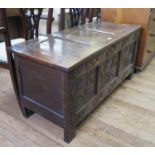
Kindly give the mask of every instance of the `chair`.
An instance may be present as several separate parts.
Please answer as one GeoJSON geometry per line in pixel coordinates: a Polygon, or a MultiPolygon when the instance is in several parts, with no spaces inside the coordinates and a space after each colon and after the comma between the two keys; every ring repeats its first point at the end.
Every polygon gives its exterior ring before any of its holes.
{"type": "MultiPolygon", "coordinates": [[[[2,46],[5,46],[3,48],[5,51],[6,56],[7,58],[7,62],[1,62],[3,63],[7,63],[3,65],[7,65],[7,69],[8,67],[10,72],[13,85],[18,102],[19,101],[19,96],[17,84],[16,75],[15,68],[15,64],[13,59],[13,55],[9,52],[8,48],[12,47],[11,46],[12,40],[11,42],[8,28],[7,20],[6,11],[4,8],[0,8],[0,35],[1,33],[4,37],[4,39],[5,43],[0,43],[0,46],[4,45],[2,46]]],[[[1,47],[0,50],[0,52],[5,52],[3,51],[1,49],[1,47]]],[[[19,104],[21,108],[20,102],[17,103],[19,103],[19,104]]]]}
{"type": "Polygon", "coordinates": [[[25,32],[25,39],[15,39],[15,41],[10,39],[6,14],[6,10],[4,8],[0,8],[0,34],[3,34],[5,43],[0,43],[0,46],[2,46],[3,52],[0,47],[0,53],[4,52],[2,53],[4,54],[0,54],[0,56],[3,55],[5,55],[5,61],[1,60],[1,64],[6,67],[9,68],[10,73],[13,85],[18,102],[19,105],[21,110],[24,117],[29,117],[33,112],[23,107],[21,103],[20,105],[19,91],[17,83],[16,71],[15,67],[14,58],[13,54],[10,52],[10,48],[12,44],[14,44],[22,42],[26,39],[26,40],[31,39],[35,37],[38,37],[38,33],[39,19],[41,13],[40,9],[36,10],[37,9],[29,9],[30,11],[23,9],[20,10],[22,14],[23,19],[23,23],[25,32]]]}
{"type": "MultiPolygon", "coordinates": [[[[99,9],[91,8],[67,8],[69,9],[70,23],[70,27],[72,27],[77,26],[81,24],[85,24],[87,22],[92,22],[94,17],[96,17],[96,20],[99,20],[100,18],[100,9],[98,8],[99,9]]],[[[65,8],[61,8],[60,15],[60,30],[61,30],[65,29],[65,25],[66,19],[65,20],[66,15],[65,8]]]]}
{"type": "Polygon", "coordinates": [[[27,9],[22,8],[21,7],[20,12],[23,22],[23,24],[25,32],[25,39],[27,40],[35,38],[33,37],[38,37],[39,33],[38,34],[39,23],[40,19],[44,19],[47,20],[46,29],[46,34],[51,34],[52,27],[52,23],[54,19],[53,16],[53,8],[49,8],[48,11],[48,12],[47,16],[42,15],[43,9],[44,8],[33,8],[27,9]]]}
{"type": "MultiPolygon", "coordinates": [[[[11,40],[10,43],[12,45],[22,42],[26,40],[33,39],[34,37],[38,37],[38,33],[39,23],[43,8],[42,10],[42,8],[36,9],[38,8],[33,8],[25,9],[27,8],[22,8],[21,7],[20,12],[22,18],[24,30],[24,38],[19,38],[11,40]]],[[[0,42],[0,66],[7,68],[8,68],[8,60],[6,52],[6,42],[2,42],[1,44],[0,42]]],[[[4,24],[5,22],[5,31],[7,31],[9,35],[9,32],[7,22],[6,13],[5,9],[3,9],[0,11],[1,13],[1,21],[0,19],[1,24],[4,24]]],[[[48,27],[50,26],[50,22],[52,22],[49,20],[48,23],[48,27]]],[[[49,28],[48,29],[48,33],[50,33],[51,32],[49,28]]],[[[49,18],[52,16],[50,15],[49,15],[49,18]]],[[[9,39],[10,41],[10,36],[9,39]]]]}
{"type": "MultiPolygon", "coordinates": [[[[8,68],[8,62],[6,50],[6,46],[11,44],[15,44],[23,41],[25,40],[23,38],[13,39],[10,41],[10,37],[7,37],[7,41],[6,39],[5,42],[1,42],[0,45],[0,66],[3,67],[8,68]]],[[[7,19],[5,9],[0,9],[0,28],[1,26],[0,31],[0,33],[5,34],[7,33],[5,32],[9,33],[7,22],[7,19]]]]}
{"type": "Polygon", "coordinates": [[[39,27],[39,23],[43,9],[44,8],[37,8],[39,9],[31,8],[23,8],[19,9],[20,11],[20,13],[22,18],[24,30],[25,38],[27,40],[35,38],[33,37],[38,37],[38,33],[39,33],[38,31],[39,27]]]}

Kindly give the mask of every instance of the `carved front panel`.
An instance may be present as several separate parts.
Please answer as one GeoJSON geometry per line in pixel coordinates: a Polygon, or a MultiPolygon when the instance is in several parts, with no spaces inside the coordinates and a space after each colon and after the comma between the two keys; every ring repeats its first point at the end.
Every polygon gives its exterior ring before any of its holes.
{"type": "Polygon", "coordinates": [[[97,81],[97,68],[95,68],[86,73],[81,75],[81,76],[77,77],[76,76],[74,80],[73,93],[74,98],[73,107],[76,112],[77,111],[83,106],[96,95],[97,81]]]}
{"type": "Polygon", "coordinates": [[[80,65],[72,72],[72,86],[73,106],[75,111],[77,115],[77,121],[79,121],[86,115],[87,111],[89,111],[99,103],[96,102],[101,102],[113,89],[117,87],[119,83],[125,79],[131,72],[133,69],[132,65],[134,64],[135,47],[136,45],[137,37],[138,33],[133,33],[128,36],[125,37],[118,41],[103,49],[91,58],[80,65]],[[89,107],[89,109],[86,108],[89,107]]]}
{"type": "Polygon", "coordinates": [[[98,89],[100,90],[104,88],[106,88],[106,87],[111,81],[117,77],[118,70],[119,60],[119,52],[115,54],[110,58],[106,60],[99,66],[98,75],[98,89]]]}
{"type": "Polygon", "coordinates": [[[121,72],[125,70],[123,69],[125,69],[130,65],[133,63],[134,48],[134,43],[130,44],[122,49],[121,53],[120,66],[120,70],[121,72]]]}
{"type": "Polygon", "coordinates": [[[73,104],[75,111],[79,111],[82,107],[87,105],[90,100],[95,98],[96,97],[100,97],[101,99],[104,94],[102,94],[110,90],[110,88],[114,89],[114,87],[116,87],[120,77],[119,74],[123,72],[128,69],[130,70],[131,64],[133,64],[134,52],[135,48],[133,47],[135,46],[136,34],[132,33],[132,34],[126,37],[119,41],[118,41],[111,45],[106,48],[102,49],[99,53],[92,58],[75,69],[73,73],[73,97],[74,99],[73,104]]]}

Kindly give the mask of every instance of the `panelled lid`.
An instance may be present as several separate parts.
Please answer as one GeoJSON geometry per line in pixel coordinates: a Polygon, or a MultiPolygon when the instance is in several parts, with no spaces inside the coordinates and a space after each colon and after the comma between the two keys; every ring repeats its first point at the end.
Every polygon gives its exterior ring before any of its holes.
{"type": "Polygon", "coordinates": [[[109,23],[104,23],[100,22],[96,24],[95,23],[77,27],[59,32],[60,33],[55,33],[53,36],[49,35],[45,36],[47,37],[42,37],[25,42],[12,46],[12,51],[17,54],[23,57],[25,57],[32,60],[65,70],[69,70],[78,65],[101,50],[102,49],[112,44],[118,40],[132,32],[133,32],[139,28],[141,27],[139,26],[121,25],[109,23]]]}
{"type": "Polygon", "coordinates": [[[70,40],[73,40],[80,43],[84,43],[92,45],[94,44],[101,43],[103,44],[108,42],[118,40],[118,39],[126,36],[127,35],[128,35],[134,31],[141,28],[139,25],[118,24],[116,24],[109,22],[94,22],[92,23],[91,23],[83,25],[70,29],[62,30],[64,31],[54,33],[53,35],[58,37],[70,40]]]}

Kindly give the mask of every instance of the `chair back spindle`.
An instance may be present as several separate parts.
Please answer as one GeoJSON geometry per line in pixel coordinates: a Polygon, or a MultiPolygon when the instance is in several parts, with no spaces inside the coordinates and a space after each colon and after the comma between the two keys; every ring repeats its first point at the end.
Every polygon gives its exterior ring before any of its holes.
{"type": "Polygon", "coordinates": [[[47,27],[46,32],[47,34],[51,34],[52,30],[53,14],[53,8],[49,8],[48,10],[47,23],[46,29],[47,27]]]}
{"type": "MultiPolygon", "coordinates": [[[[91,8],[67,8],[69,9],[70,23],[70,27],[79,26],[77,25],[85,24],[87,22],[92,22],[94,17],[96,17],[96,20],[99,20],[99,16],[100,18],[99,13],[100,13],[99,10],[101,9],[97,8],[99,9],[91,8]]],[[[65,20],[66,15],[65,8],[61,8],[60,15],[60,30],[61,30],[65,29],[65,25],[66,19],[65,20]]]]}
{"type": "Polygon", "coordinates": [[[44,8],[21,8],[20,11],[20,13],[22,17],[24,30],[25,32],[25,39],[27,40],[35,38],[33,37],[38,37],[39,25],[39,23],[43,9],[44,8]]]}

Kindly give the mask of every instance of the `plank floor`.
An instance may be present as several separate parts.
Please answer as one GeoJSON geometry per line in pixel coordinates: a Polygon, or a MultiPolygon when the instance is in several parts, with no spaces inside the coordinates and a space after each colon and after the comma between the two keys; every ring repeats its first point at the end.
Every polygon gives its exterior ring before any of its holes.
{"type": "Polygon", "coordinates": [[[35,114],[28,119],[23,118],[18,106],[12,86],[10,76],[8,70],[0,68],[0,146],[58,146],[155,146],[155,57],[146,69],[142,72],[136,74],[131,80],[123,82],[114,93],[107,98],[94,112],[81,123],[77,129],[76,136],[70,144],[66,144],[63,140],[63,129],[45,119],[37,114],[35,114]]]}

